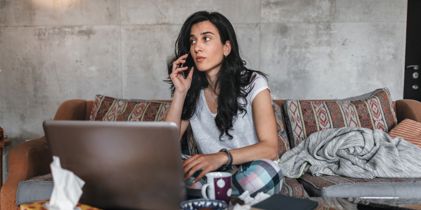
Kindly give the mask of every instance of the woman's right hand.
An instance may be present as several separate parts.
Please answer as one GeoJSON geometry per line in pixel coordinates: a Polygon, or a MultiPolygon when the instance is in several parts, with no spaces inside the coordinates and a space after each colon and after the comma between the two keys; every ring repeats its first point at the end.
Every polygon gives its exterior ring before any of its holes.
{"type": "Polygon", "coordinates": [[[170,75],[171,80],[173,83],[175,88],[175,92],[186,94],[189,89],[191,85],[194,67],[191,67],[191,68],[186,79],[183,75],[183,72],[187,70],[188,70],[188,66],[183,67],[183,65],[186,61],[188,54],[186,54],[181,56],[172,63],[172,72],[170,75]]]}

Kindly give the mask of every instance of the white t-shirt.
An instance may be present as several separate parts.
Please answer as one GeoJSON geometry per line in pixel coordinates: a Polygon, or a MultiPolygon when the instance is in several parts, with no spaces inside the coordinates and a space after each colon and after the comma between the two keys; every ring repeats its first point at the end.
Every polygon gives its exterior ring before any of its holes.
{"type": "Polygon", "coordinates": [[[201,90],[195,113],[190,120],[190,124],[192,128],[193,134],[200,152],[206,154],[217,152],[223,148],[231,149],[244,147],[258,143],[258,140],[255,129],[252,111],[252,102],[256,95],[262,91],[269,88],[266,79],[259,74],[256,74],[255,80],[249,85],[255,85],[246,98],[247,102],[246,110],[248,114],[240,113],[240,111],[233,121],[233,127],[228,132],[234,137],[231,139],[225,134],[219,139],[220,132],[217,127],[215,121],[216,113],[211,112],[207,105],[203,89],[201,90]]]}

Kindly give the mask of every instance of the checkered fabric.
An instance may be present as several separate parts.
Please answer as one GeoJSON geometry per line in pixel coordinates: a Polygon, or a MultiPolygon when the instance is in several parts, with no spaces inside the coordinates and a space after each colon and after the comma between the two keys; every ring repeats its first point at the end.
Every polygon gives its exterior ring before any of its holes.
{"type": "Polygon", "coordinates": [[[240,165],[239,169],[233,176],[232,182],[233,186],[233,194],[241,194],[245,191],[249,192],[251,196],[255,196],[257,193],[262,192],[272,195],[280,192],[282,187],[283,180],[283,176],[277,164],[272,161],[268,160],[257,160],[244,164],[240,165]]]}

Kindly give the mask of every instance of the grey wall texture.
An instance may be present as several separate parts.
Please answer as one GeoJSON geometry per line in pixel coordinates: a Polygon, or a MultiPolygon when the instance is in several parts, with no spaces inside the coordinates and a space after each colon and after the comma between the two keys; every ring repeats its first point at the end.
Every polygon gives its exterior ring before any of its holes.
{"type": "Polygon", "coordinates": [[[342,98],[362,94],[381,87],[389,87],[394,99],[403,98],[403,77],[407,0],[205,0],[60,0],[0,0],[0,124],[12,139],[21,140],[43,135],[41,124],[43,120],[52,118],[59,104],[65,100],[74,98],[93,99],[97,93],[121,98],[170,99],[169,86],[162,80],[166,78],[166,61],[174,52],[174,42],[182,24],[189,15],[198,10],[219,11],[231,20],[236,30],[242,55],[250,68],[257,69],[269,74],[269,83],[274,98],[342,98]]]}

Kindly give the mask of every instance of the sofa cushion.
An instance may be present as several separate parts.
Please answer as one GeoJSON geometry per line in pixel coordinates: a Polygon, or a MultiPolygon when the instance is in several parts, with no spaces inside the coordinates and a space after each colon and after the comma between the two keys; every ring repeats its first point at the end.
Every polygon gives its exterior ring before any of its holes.
{"type": "Polygon", "coordinates": [[[388,197],[411,198],[421,198],[421,178],[377,178],[371,179],[353,178],[338,176],[313,176],[310,174],[305,174],[299,179],[310,196],[337,197],[388,197]]]}
{"type": "Polygon", "coordinates": [[[95,99],[93,107],[91,112],[89,120],[112,121],[163,121],[165,117],[170,105],[170,101],[137,100],[121,99],[101,95],[97,95],[95,99]]]}
{"type": "Polygon", "coordinates": [[[275,100],[272,104],[275,114],[277,127],[278,141],[280,146],[279,151],[279,156],[280,156],[290,149],[289,141],[286,129],[286,125],[285,124],[283,110],[281,106],[275,100]]]}
{"type": "Polygon", "coordinates": [[[420,147],[421,147],[421,122],[418,122],[410,119],[406,119],[402,121],[389,132],[389,135],[393,137],[400,137],[420,147]]]}
{"type": "Polygon", "coordinates": [[[396,125],[397,120],[392,104],[389,91],[385,89],[378,89],[370,93],[355,97],[339,100],[289,100],[285,102],[284,107],[286,115],[286,123],[289,131],[290,146],[293,147],[297,145],[311,134],[318,131],[329,128],[354,127],[360,127],[383,130],[387,132],[396,125]]]}
{"type": "Polygon", "coordinates": [[[51,174],[46,174],[48,175],[39,176],[31,178],[31,179],[19,182],[17,189],[16,196],[16,204],[19,205],[25,203],[30,203],[38,201],[48,200],[51,196],[54,184],[52,178],[51,174]]]}
{"type": "Polygon", "coordinates": [[[280,193],[287,196],[294,197],[300,197],[300,198],[304,197],[308,197],[308,196],[302,185],[297,181],[299,180],[292,178],[284,177],[284,182],[283,180],[282,188],[280,193]]]}

